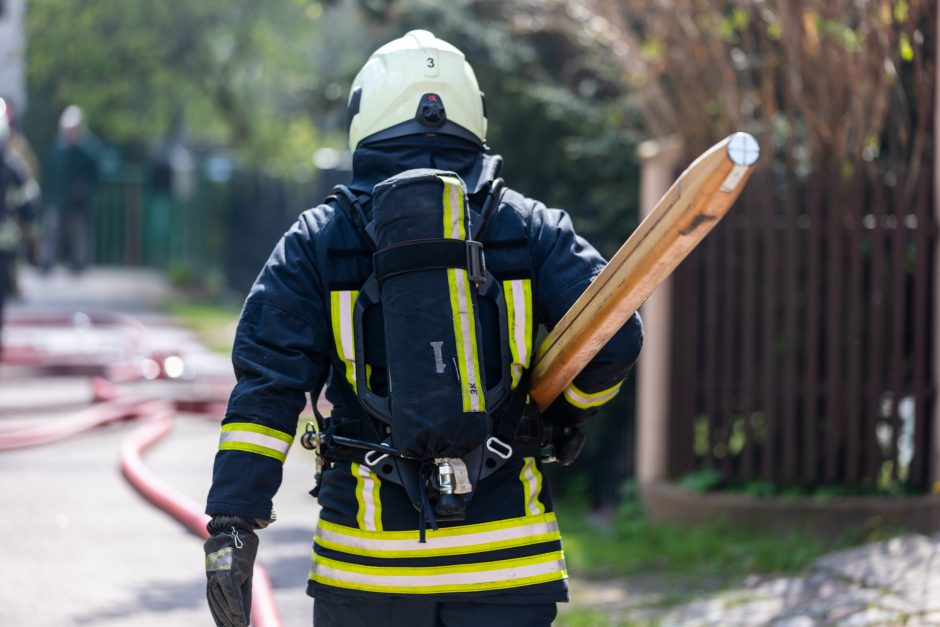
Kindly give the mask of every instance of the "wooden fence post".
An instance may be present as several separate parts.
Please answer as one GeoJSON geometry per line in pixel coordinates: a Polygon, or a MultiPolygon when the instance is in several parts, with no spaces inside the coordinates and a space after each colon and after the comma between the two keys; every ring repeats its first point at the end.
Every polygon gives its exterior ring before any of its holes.
{"type": "MultiPolygon", "coordinates": [[[[671,350],[672,279],[667,279],[648,299],[641,309],[644,325],[644,344],[637,367],[637,399],[636,478],[641,483],[649,483],[666,478],[668,467],[669,382],[671,350]]],[[[645,218],[673,182],[678,162],[682,155],[680,140],[674,136],[660,140],[651,140],[639,145],[638,154],[641,161],[640,204],[641,217],[645,218]]]]}

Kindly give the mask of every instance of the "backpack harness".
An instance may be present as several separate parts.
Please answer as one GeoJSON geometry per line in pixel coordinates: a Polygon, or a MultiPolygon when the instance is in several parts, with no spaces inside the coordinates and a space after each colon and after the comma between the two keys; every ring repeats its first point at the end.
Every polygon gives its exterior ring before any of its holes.
{"type": "MultiPolygon", "coordinates": [[[[500,283],[487,268],[483,254],[486,231],[503,199],[505,189],[502,179],[497,178],[489,185],[478,218],[472,223],[466,239],[423,238],[378,248],[375,220],[369,222],[360,199],[346,186],[336,186],[324,202],[335,202],[355,227],[364,246],[358,250],[330,251],[330,256],[371,260],[369,276],[357,286],[355,281],[328,281],[330,291],[358,290],[353,309],[354,375],[334,376],[343,371],[333,367],[334,379],[345,407],[326,419],[314,408],[317,423],[308,423],[301,440],[303,447],[317,451],[317,485],[311,493],[318,495],[323,466],[340,460],[364,464],[382,479],[402,486],[419,513],[420,539],[423,543],[426,524],[437,530],[437,521],[463,521],[465,507],[480,480],[490,476],[511,459],[542,455],[543,428],[536,407],[528,402],[528,366],[512,371],[506,299],[500,283]],[[429,460],[410,455],[393,445],[391,395],[370,388],[371,366],[365,362],[364,320],[371,310],[382,305],[380,284],[388,278],[424,270],[437,270],[449,268],[464,269],[477,299],[489,300],[499,314],[499,381],[483,390],[481,400],[485,400],[488,435],[483,443],[457,457],[429,460]]],[[[508,274],[515,278],[532,278],[531,257],[525,250],[525,268],[515,267],[508,274]]],[[[502,242],[493,241],[493,248],[528,246],[525,238],[502,242]]],[[[333,320],[334,336],[338,333],[337,320],[333,320]]],[[[343,355],[334,354],[334,360],[341,363],[343,355]]],[[[330,314],[337,317],[337,307],[330,314]]]]}

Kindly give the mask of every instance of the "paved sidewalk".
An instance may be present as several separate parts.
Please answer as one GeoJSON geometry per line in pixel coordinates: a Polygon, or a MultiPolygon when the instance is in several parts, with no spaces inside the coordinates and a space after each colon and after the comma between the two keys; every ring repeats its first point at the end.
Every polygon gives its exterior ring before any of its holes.
{"type": "MultiPolygon", "coordinates": [[[[57,443],[0,453],[0,526],[6,539],[0,563],[0,626],[58,627],[75,625],[152,627],[213,625],[204,598],[202,541],[139,496],[120,475],[118,450],[122,442],[139,424],[131,421],[86,432],[57,443]]],[[[232,371],[227,357],[201,351],[191,334],[174,326],[159,310],[175,294],[159,274],[141,270],[93,269],[77,278],[61,272],[45,278],[27,270],[21,279],[22,299],[12,304],[10,316],[81,311],[89,314],[98,311],[127,313],[144,323],[158,341],[182,344],[205,372],[232,371]]],[[[311,600],[304,594],[317,504],[306,492],[313,486],[313,456],[295,445],[285,467],[285,482],[275,502],[281,520],[261,534],[260,558],[271,576],[285,627],[311,625],[311,600]]],[[[93,402],[89,377],[46,374],[33,368],[0,365],[0,431],[65,417],[93,402]]],[[[208,489],[218,437],[218,421],[194,414],[179,414],[170,434],[143,457],[147,466],[164,481],[202,504],[208,489]]],[[[121,384],[128,392],[160,395],[181,382],[159,381],[121,384]]]]}

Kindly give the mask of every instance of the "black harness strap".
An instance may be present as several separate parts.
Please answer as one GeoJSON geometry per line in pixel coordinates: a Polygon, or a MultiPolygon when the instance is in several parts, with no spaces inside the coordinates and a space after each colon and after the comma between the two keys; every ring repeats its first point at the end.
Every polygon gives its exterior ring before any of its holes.
{"type": "Polygon", "coordinates": [[[470,281],[483,281],[484,270],[482,256],[482,245],[477,242],[452,239],[436,238],[399,243],[385,248],[374,254],[374,270],[376,278],[380,282],[391,276],[416,271],[449,268],[458,268],[468,270],[470,281]]]}

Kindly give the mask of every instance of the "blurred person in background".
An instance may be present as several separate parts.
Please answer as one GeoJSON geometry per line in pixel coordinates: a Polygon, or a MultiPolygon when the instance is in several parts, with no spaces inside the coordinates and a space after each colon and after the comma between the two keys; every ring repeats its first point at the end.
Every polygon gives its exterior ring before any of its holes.
{"type": "Polygon", "coordinates": [[[315,403],[324,384],[333,412],[319,423],[326,437],[344,437],[316,447],[322,464],[315,491],[321,508],[307,593],[314,598],[314,622],[318,627],[385,626],[430,627],[546,627],[556,618],[556,603],[567,601],[568,589],[560,534],[541,466],[547,446],[564,465],[575,459],[585,439],[578,427],[614,396],[641,349],[642,328],[635,314],[541,416],[528,397],[530,360],[539,324],[552,328],[607,263],[574,229],[568,215],[502,186],[500,156],[487,154],[485,101],[463,52],[426,31],[413,31],[375,51],[352,84],[347,118],[353,161],[353,182],[301,217],[280,241],[254,284],[242,311],[232,356],[238,381],[228,403],[207,504],[209,540],[205,543],[208,602],[217,625],[249,624],[252,569],[258,544],[256,532],[274,521],[272,503],[306,397],[315,403]],[[391,399],[392,408],[416,403],[416,421],[384,415],[366,400],[364,389],[391,399]],[[381,281],[382,314],[353,316],[375,282],[381,281]],[[471,233],[483,243],[487,279],[480,279],[480,258],[472,262],[471,233]],[[438,443],[464,437],[471,444],[448,455],[438,443]],[[390,246],[381,239],[394,229],[408,241],[390,246]],[[390,266],[378,262],[386,252],[396,255],[390,266]],[[509,312],[496,316],[484,299],[509,312]]]}
{"type": "MultiPolygon", "coordinates": [[[[0,97],[0,109],[5,111],[9,128],[9,136],[7,140],[8,149],[20,160],[25,167],[30,180],[38,193],[41,173],[38,159],[29,141],[17,128],[15,112],[12,102],[0,97]]],[[[25,255],[31,262],[35,262],[37,253],[37,245],[36,220],[32,222],[22,234],[23,246],[25,255]]],[[[18,256],[10,266],[9,285],[9,295],[15,296],[19,295],[19,288],[17,268],[18,264],[18,256]]]]}
{"type": "Polygon", "coordinates": [[[46,208],[41,266],[49,272],[61,253],[73,273],[80,273],[88,263],[92,233],[90,227],[91,210],[99,178],[99,164],[102,154],[102,144],[86,126],[81,109],[75,105],[69,105],[60,116],[57,140],[45,166],[44,189],[46,208]]]}
{"type": "MultiPolygon", "coordinates": [[[[0,358],[2,358],[2,327],[5,303],[11,293],[13,273],[17,256],[24,245],[24,236],[28,237],[35,214],[39,193],[38,185],[30,173],[28,164],[10,145],[11,129],[4,102],[0,99],[0,162],[0,358]]],[[[27,250],[34,251],[34,246],[27,246],[27,250]]]]}

